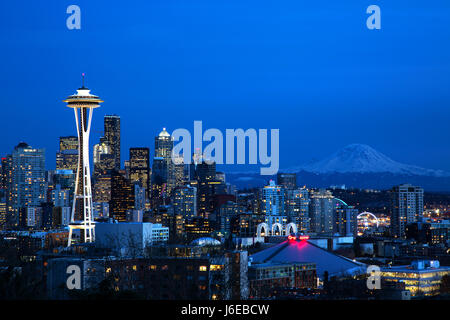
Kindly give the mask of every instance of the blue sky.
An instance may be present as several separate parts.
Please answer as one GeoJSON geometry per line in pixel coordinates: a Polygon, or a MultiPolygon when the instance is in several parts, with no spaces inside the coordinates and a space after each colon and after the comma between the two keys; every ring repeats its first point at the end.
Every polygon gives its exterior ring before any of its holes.
{"type": "Polygon", "coordinates": [[[75,134],[73,114],[61,101],[79,87],[81,71],[87,74],[87,86],[106,101],[103,106],[95,111],[91,142],[96,142],[103,128],[102,117],[106,114],[119,114],[122,119],[122,154],[127,155],[129,146],[154,146],[154,136],[164,127],[193,129],[193,120],[202,120],[204,128],[280,128],[280,167],[294,166],[315,158],[321,158],[350,143],[365,143],[399,161],[431,168],[450,170],[450,41],[450,2],[444,0],[348,1],[319,0],[315,1],[194,0],[156,0],[119,2],[103,1],[58,1],[40,2],[4,1],[0,4],[0,56],[2,63],[1,90],[0,155],[8,154],[19,141],[25,141],[33,146],[47,149],[47,168],[54,168],[59,136],[75,134]],[[382,15],[382,30],[366,29],[366,8],[372,4],[380,5],[382,15]],[[66,7],[76,3],[81,9],[81,30],[68,30],[66,26],[66,7]]]}

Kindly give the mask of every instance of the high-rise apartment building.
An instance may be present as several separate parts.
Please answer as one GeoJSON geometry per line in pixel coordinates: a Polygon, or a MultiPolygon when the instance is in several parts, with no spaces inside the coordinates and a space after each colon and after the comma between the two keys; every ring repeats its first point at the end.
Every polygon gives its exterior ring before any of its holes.
{"type": "Polygon", "coordinates": [[[334,229],[334,219],[333,221],[334,214],[334,197],[330,191],[322,189],[318,191],[310,191],[310,207],[309,211],[311,224],[311,231],[317,233],[328,234],[332,234],[334,229]]]}
{"type": "Polygon", "coordinates": [[[285,192],[284,188],[275,184],[275,181],[271,180],[268,185],[261,189],[260,196],[260,209],[265,218],[265,223],[267,224],[272,235],[281,235],[284,227],[285,227],[288,221],[288,218],[286,214],[285,192]]]}
{"type": "Polygon", "coordinates": [[[282,187],[275,184],[275,183],[272,179],[267,187],[266,185],[262,190],[261,209],[261,213],[267,216],[267,215],[280,216],[285,215],[285,195],[284,191],[282,187]]]}
{"type": "Polygon", "coordinates": [[[181,214],[185,218],[189,219],[197,216],[197,191],[196,187],[188,185],[183,187],[178,187],[174,190],[173,195],[173,203],[175,214],[181,214]]]}
{"type": "Polygon", "coordinates": [[[354,206],[349,206],[343,201],[335,197],[334,226],[334,233],[337,233],[342,236],[357,236],[357,216],[359,212],[354,206]]]}
{"type": "Polygon", "coordinates": [[[310,227],[309,206],[310,202],[308,189],[304,188],[298,189],[289,189],[285,190],[286,204],[286,214],[288,217],[288,222],[292,222],[296,224],[298,232],[306,233],[310,231],[310,227]]]}
{"type": "Polygon", "coordinates": [[[392,235],[396,237],[405,237],[406,225],[412,223],[419,221],[423,215],[424,206],[423,201],[424,190],[422,188],[408,184],[402,184],[404,185],[394,186],[390,191],[390,203],[391,229],[392,235]]]}

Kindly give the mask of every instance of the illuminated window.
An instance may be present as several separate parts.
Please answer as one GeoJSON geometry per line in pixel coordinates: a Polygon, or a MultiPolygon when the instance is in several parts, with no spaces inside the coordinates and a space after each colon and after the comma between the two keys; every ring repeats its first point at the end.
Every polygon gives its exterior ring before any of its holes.
{"type": "Polygon", "coordinates": [[[210,269],[211,271],[215,271],[222,270],[223,269],[223,265],[210,265],[210,269]]]}
{"type": "Polygon", "coordinates": [[[207,271],[207,266],[200,266],[199,269],[199,271],[207,271]]]}

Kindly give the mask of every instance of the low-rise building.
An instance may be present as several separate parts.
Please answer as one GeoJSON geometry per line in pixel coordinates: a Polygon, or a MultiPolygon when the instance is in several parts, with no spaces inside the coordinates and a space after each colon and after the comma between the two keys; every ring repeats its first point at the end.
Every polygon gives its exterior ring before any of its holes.
{"type": "Polygon", "coordinates": [[[439,294],[441,279],[444,275],[450,275],[450,267],[441,267],[438,260],[420,260],[418,261],[414,261],[410,266],[395,266],[388,268],[381,268],[381,276],[383,281],[395,283],[404,283],[406,290],[410,291],[412,296],[418,296],[422,295],[429,296],[433,296],[439,294]]]}
{"type": "Polygon", "coordinates": [[[108,222],[106,223],[97,223],[95,228],[97,245],[100,247],[109,248],[114,250],[123,256],[131,255],[136,256],[140,255],[145,247],[156,243],[167,242],[169,239],[169,228],[165,227],[160,224],[156,224],[145,222],[140,223],[128,222],[115,223],[108,222]]]}
{"type": "Polygon", "coordinates": [[[78,292],[97,287],[100,282],[105,279],[105,259],[89,259],[77,257],[62,257],[58,258],[50,259],[44,262],[44,270],[46,277],[47,298],[61,300],[70,299],[78,292]]]}
{"type": "Polygon", "coordinates": [[[253,264],[249,267],[248,275],[249,281],[250,298],[259,299],[272,297],[275,290],[278,292],[288,289],[316,288],[317,281],[316,272],[316,267],[314,263],[287,263],[267,262],[269,263],[253,264]]]}

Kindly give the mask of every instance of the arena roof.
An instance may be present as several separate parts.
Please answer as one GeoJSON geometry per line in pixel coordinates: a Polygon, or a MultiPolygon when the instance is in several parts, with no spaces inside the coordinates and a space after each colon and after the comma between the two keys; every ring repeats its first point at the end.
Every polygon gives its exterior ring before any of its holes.
{"type": "Polygon", "coordinates": [[[341,276],[361,274],[366,272],[366,265],[335,254],[319,247],[305,240],[288,240],[250,256],[252,264],[272,262],[277,263],[315,263],[318,277],[322,279],[325,271],[328,271],[329,276],[341,276]]]}

